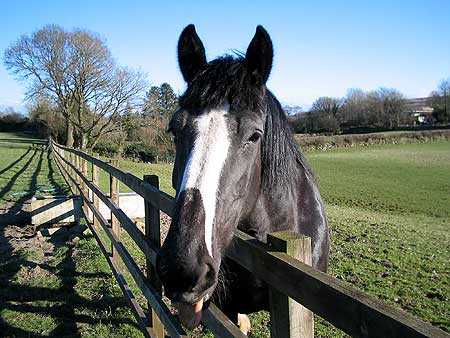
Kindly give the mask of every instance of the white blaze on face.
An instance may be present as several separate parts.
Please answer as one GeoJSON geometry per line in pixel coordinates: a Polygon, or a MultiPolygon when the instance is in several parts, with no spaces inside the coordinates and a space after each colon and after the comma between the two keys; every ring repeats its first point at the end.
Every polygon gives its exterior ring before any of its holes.
{"type": "Polygon", "coordinates": [[[228,103],[221,108],[213,110],[202,115],[195,119],[196,138],[185,169],[179,193],[190,188],[194,188],[198,189],[202,198],[205,214],[205,241],[207,249],[212,258],[212,244],[213,226],[215,214],[217,193],[221,174],[227,155],[230,143],[225,115],[228,113],[229,107],[228,103]]]}

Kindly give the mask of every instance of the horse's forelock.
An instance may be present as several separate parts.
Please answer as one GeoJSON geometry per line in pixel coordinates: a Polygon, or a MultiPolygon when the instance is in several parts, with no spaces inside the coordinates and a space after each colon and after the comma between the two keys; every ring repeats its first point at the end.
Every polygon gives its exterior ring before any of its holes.
{"type": "Polygon", "coordinates": [[[261,103],[263,102],[264,90],[260,85],[253,83],[252,76],[241,56],[235,56],[226,55],[210,62],[200,71],[189,85],[186,91],[180,98],[180,105],[184,108],[201,112],[204,108],[221,106],[228,101],[235,110],[250,110],[254,111],[261,108],[261,103]]]}

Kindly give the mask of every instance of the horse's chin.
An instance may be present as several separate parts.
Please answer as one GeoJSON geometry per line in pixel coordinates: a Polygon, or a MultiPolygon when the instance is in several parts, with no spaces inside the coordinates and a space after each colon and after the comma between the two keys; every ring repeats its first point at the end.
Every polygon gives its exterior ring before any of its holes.
{"type": "Polygon", "coordinates": [[[191,304],[179,303],[175,304],[178,311],[178,316],[180,321],[182,325],[189,329],[193,329],[199,325],[202,318],[202,314],[204,302],[204,298],[201,298],[198,302],[192,305],[191,304]]]}

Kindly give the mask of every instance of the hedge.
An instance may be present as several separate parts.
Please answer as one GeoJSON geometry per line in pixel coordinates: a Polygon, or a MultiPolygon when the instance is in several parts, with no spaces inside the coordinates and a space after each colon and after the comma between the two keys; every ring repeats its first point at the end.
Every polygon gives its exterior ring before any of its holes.
{"type": "Polygon", "coordinates": [[[296,140],[304,151],[325,150],[335,148],[341,148],[362,147],[374,145],[393,144],[415,143],[419,143],[431,141],[446,140],[450,140],[450,130],[429,130],[427,131],[401,132],[389,132],[366,134],[352,134],[328,136],[307,136],[300,134],[295,135],[296,140]]]}

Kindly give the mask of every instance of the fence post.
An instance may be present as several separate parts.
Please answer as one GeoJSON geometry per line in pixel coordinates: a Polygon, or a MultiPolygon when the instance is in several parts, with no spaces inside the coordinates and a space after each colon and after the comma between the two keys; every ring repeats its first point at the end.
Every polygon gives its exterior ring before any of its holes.
{"type": "MultiPolygon", "coordinates": [[[[75,182],[74,182],[71,180],[70,179],[72,191],[73,193],[77,191],[75,185],[77,176],[75,175],[75,171],[71,166],[70,171],[70,175],[75,178],[75,182]]],[[[70,163],[72,163],[76,168],[75,158],[76,158],[75,154],[71,153],[70,154],[70,159],[69,157],[70,163]]]]}
{"type": "MultiPolygon", "coordinates": [[[[81,170],[82,174],[86,179],[88,175],[87,174],[88,170],[87,169],[87,160],[83,158],[80,157],[81,163],[81,170]]],[[[89,199],[90,197],[90,192],[87,185],[84,181],[85,180],[80,179],[80,180],[82,187],[83,194],[89,199]]],[[[91,221],[89,215],[89,209],[87,203],[83,203],[84,214],[86,215],[87,221],[91,221]]]]}
{"type": "MultiPolygon", "coordinates": [[[[93,184],[97,187],[99,187],[99,171],[97,166],[92,162],[92,180],[93,184]]],[[[99,198],[93,191],[92,193],[92,201],[95,209],[99,210],[99,198]]],[[[100,229],[100,225],[98,219],[93,215],[93,226],[98,230],[100,229]]],[[[97,157],[95,153],[93,157],[97,157]]]]}
{"type": "MultiPolygon", "coordinates": [[[[110,197],[113,202],[119,207],[119,182],[117,178],[110,174],[110,197]]],[[[120,240],[120,223],[114,215],[111,210],[111,224],[112,230],[117,236],[120,240]]],[[[117,252],[111,242],[111,250],[114,261],[118,264],[120,263],[120,258],[117,252]]],[[[118,166],[118,159],[111,159],[110,164],[116,167],[118,166]]]]}
{"type": "MultiPolygon", "coordinates": [[[[313,313],[309,310],[274,288],[270,288],[269,294],[270,298],[271,338],[289,337],[294,338],[310,338],[314,337],[314,328],[313,313]]],[[[291,231],[281,231],[267,235],[267,242],[277,251],[284,252],[308,265],[312,265],[311,242],[311,238],[291,231]]]]}
{"type": "MultiPolygon", "coordinates": [[[[159,208],[154,207],[151,203],[145,200],[145,236],[154,246],[154,247],[159,249],[161,246],[160,219],[160,213],[159,208]]],[[[156,291],[162,296],[162,286],[155,269],[150,260],[146,257],[146,263],[147,277],[156,291]]],[[[157,338],[164,338],[165,336],[164,327],[155,312],[152,310],[149,314],[150,326],[154,329],[157,338]]],[[[144,181],[152,185],[159,190],[159,180],[157,175],[144,175],[144,181]]],[[[150,304],[148,304],[149,311],[151,309],[150,304]]]]}
{"type": "MultiPolygon", "coordinates": [[[[72,160],[71,153],[69,151],[65,151],[65,158],[69,163],[73,163],[72,160]]],[[[70,165],[64,162],[63,161],[63,165],[66,165],[66,167],[68,175],[71,175],[72,171],[70,165]]],[[[70,179],[68,183],[70,190],[73,191],[72,188],[72,183],[70,179]]]]}
{"type": "MultiPolygon", "coordinates": [[[[80,158],[79,156],[75,154],[75,168],[78,170],[80,170],[80,158]]],[[[77,173],[75,172],[74,172],[76,180],[77,185],[81,184],[80,183],[80,179],[77,173]]]]}

